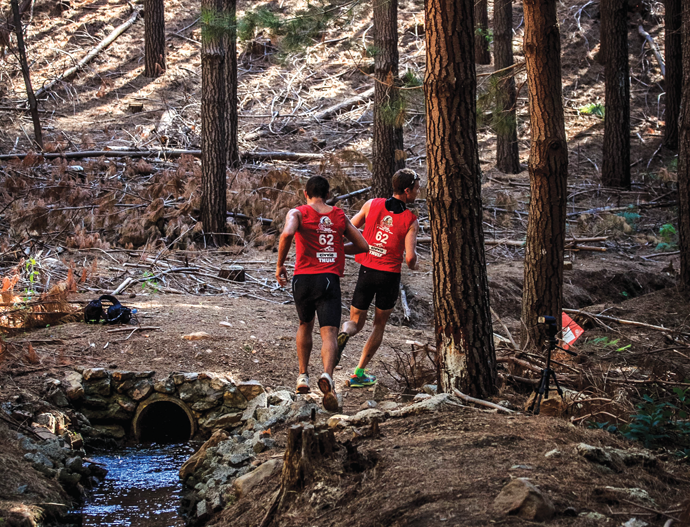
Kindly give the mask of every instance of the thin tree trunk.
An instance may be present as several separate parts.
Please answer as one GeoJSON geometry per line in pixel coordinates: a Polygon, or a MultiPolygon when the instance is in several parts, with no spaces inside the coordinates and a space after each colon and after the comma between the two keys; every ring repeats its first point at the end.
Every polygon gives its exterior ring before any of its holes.
{"type": "Polygon", "coordinates": [[[238,142],[238,123],[237,90],[238,77],[237,72],[237,57],[236,42],[237,38],[236,25],[236,0],[224,0],[224,10],[230,24],[229,32],[225,37],[225,65],[227,110],[226,119],[227,163],[229,168],[238,168],[240,165],[240,160],[238,142]]]}
{"type": "Polygon", "coordinates": [[[679,228],[680,270],[680,283],[686,289],[690,288],[690,5],[686,4],[682,8],[682,40],[683,62],[683,77],[682,100],[679,119],[679,145],[680,149],[679,156],[678,181],[679,207],[679,228]]]}
{"type": "Polygon", "coordinates": [[[144,76],[151,78],[157,77],[164,73],[166,69],[165,48],[165,13],[164,0],[144,0],[144,7],[145,37],[145,69],[144,76]]]}
{"type": "Polygon", "coordinates": [[[399,61],[397,20],[398,0],[374,0],[373,20],[374,24],[374,45],[376,49],[375,62],[374,125],[372,148],[373,154],[372,172],[373,194],[377,197],[389,197],[392,193],[391,177],[396,171],[405,167],[403,140],[404,102],[398,89],[398,67],[399,61]]]}
{"type": "Polygon", "coordinates": [[[666,93],[665,132],[664,143],[667,148],[674,150],[678,149],[678,119],[679,115],[683,80],[683,63],[681,31],[681,0],[666,0],[665,11],[665,49],[666,71],[665,83],[666,93]]]}
{"type": "Polygon", "coordinates": [[[44,148],[40,121],[38,111],[36,98],[32,86],[29,68],[26,57],[26,52],[24,43],[20,9],[17,0],[11,0],[11,5],[13,13],[15,31],[17,38],[17,46],[21,68],[25,84],[29,106],[33,124],[36,143],[41,151],[44,148]]]}
{"type": "Polygon", "coordinates": [[[525,30],[524,45],[528,84],[531,130],[531,143],[529,169],[531,193],[526,245],[522,310],[523,329],[522,334],[523,342],[529,339],[532,346],[541,346],[546,335],[537,323],[537,316],[549,315],[561,321],[563,269],[563,253],[565,236],[566,201],[568,158],[562,100],[561,61],[560,37],[557,17],[556,0],[524,0],[525,30]]]}
{"type": "Polygon", "coordinates": [[[605,54],[605,124],[603,147],[602,182],[605,186],[629,189],[631,184],[630,161],[630,99],[628,53],[628,37],[627,22],[628,0],[601,0],[601,30],[607,35],[605,54]]]}
{"type": "MultiPolygon", "coordinates": [[[[504,173],[515,174],[520,172],[519,156],[517,134],[516,87],[513,71],[509,71],[504,74],[498,74],[498,92],[497,97],[499,121],[494,125],[497,132],[497,168],[504,173]]],[[[510,67],[514,64],[512,44],[513,34],[512,26],[513,20],[512,0],[494,0],[494,58],[495,70],[502,70],[510,67]]]]}
{"type": "Polygon", "coordinates": [[[436,340],[439,360],[439,381],[442,392],[451,392],[455,388],[474,397],[485,398],[496,392],[496,364],[486,271],[482,217],[481,180],[476,131],[476,80],[474,58],[474,0],[438,0],[426,3],[426,75],[425,80],[428,181],[428,204],[431,221],[436,340]]]}
{"type": "Polygon", "coordinates": [[[476,64],[486,65],[491,63],[491,56],[489,48],[488,15],[488,0],[475,0],[474,8],[475,18],[475,60],[476,64]]]}
{"type": "MultiPolygon", "coordinates": [[[[202,28],[202,50],[201,54],[202,72],[202,95],[201,118],[202,128],[201,139],[202,161],[202,185],[201,218],[205,232],[222,233],[226,232],[226,213],[227,209],[226,192],[227,185],[226,178],[226,99],[223,39],[217,28],[202,28]]],[[[202,10],[218,14],[222,12],[222,0],[202,0],[202,10]]],[[[213,235],[214,243],[219,244],[220,239],[213,235]]]]}

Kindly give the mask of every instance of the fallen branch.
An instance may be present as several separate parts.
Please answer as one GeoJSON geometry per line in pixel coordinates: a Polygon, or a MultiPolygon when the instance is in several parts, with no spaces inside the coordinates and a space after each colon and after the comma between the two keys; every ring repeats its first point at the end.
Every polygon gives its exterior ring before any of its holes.
{"type": "Polygon", "coordinates": [[[462,399],[467,402],[469,402],[509,413],[515,413],[514,411],[494,403],[474,398],[464,394],[457,389],[453,389],[453,393],[458,397],[462,399]]]}
{"type": "MultiPolygon", "coordinates": [[[[577,250],[588,251],[605,252],[608,250],[604,247],[596,247],[581,245],[578,243],[585,242],[589,242],[604,241],[608,239],[607,237],[596,237],[592,238],[576,238],[566,239],[564,248],[570,250],[577,250]]],[[[490,246],[504,245],[518,247],[525,247],[526,240],[493,239],[487,240],[485,238],[485,245],[490,246]]],[[[432,238],[428,236],[426,237],[417,237],[417,243],[430,243],[432,238]]]]}
{"type": "Polygon", "coordinates": [[[128,331],[147,330],[159,330],[160,328],[161,327],[145,326],[137,326],[135,327],[128,327],[120,328],[109,330],[106,331],[109,333],[115,333],[128,331]]]}
{"type": "Polygon", "coordinates": [[[661,203],[653,202],[637,204],[632,207],[628,206],[622,207],[600,207],[582,211],[567,213],[567,217],[570,217],[582,215],[597,214],[603,212],[617,212],[628,211],[632,208],[659,208],[677,206],[679,202],[675,201],[667,202],[661,203]]]}
{"type": "Polygon", "coordinates": [[[334,197],[327,201],[327,205],[334,205],[340,201],[363,194],[371,190],[371,186],[367,187],[346,194],[334,197]]]}
{"type": "MultiPolygon", "coordinates": [[[[611,321],[624,325],[628,325],[645,328],[668,333],[676,333],[672,329],[640,322],[616,318],[605,315],[599,315],[580,310],[563,308],[563,312],[586,316],[597,319],[611,321]]],[[[678,334],[686,335],[690,335],[690,333],[681,332],[678,334]]]]}
{"type": "Polygon", "coordinates": [[[658,47],[652,36],[644,30],[643,26],[639,24],[638,28],[638,32],[649,44],[651,49],[655,56],[660,68],[662,76],[665,78],[666,76],[666,71],[665,64],[658,47]]]}
{"type": "Polygon", "coordinates": [[[49,91],[59,82],[66,80],[79,71],[104,49],[117,39],[123,33],[134,24],[140,14],[140,10],[134,10],[132,14],[128,20],[116,28],[113,32],[94,48],[80,61],[73,67],[68,69],[61,75],[41,88],[36,93],[37,99],[49,91]]]}
{"type": "MultiPolygon", "coordinates": [[[[179,157],[183,155],[190,155],[196,157],[201,157],[201,150],[163,149],[152,149],[150,150],[108,150],[92,151],[45,153],[40,155],[45,159],[55,159],[59,158],[70,159],[79,159],[93,157],[103,157],[112,158],[129,157],[133,158],[150,157],[164,157],[168,158],[179,157]]],[[[269,161],[273,160],[292,161],[315,161],[323,159],[323,155],[316,153],[274,152],[250,152],[241,154],[241,158],[246,161],[269,161]]],[[[17,153],[0,155],[0,160],[24,159],[30,153],[17,153]]]]}
{"type": "Polygon", "coordinates": [[[670,386],[681,386],[690,387],[690,383],[657,380],[657,379],[640,380],[626,379],[613,379],[607,377],[605,382],[609,382],[623,384],[658,384],[670,386]]]}
{"type": "Polygon", "coordinates": [[[494,310],[493,308],[490,308],[492,315],[496,318],[503,328],[507,335],[514,350],[519,351],[519,348],[515,342],[510,331],[502,320],[494,310]]]}
{"type": "Polygon", "coordinates": [[[335,114],[340,111],[350,110],[353,107],[366,102],[374,96],[375,87],[373,87],[358,95],[345,100],[337,104],[319,112],[313,115],[313,118],[319,121],[330,119],[335,114]]]}

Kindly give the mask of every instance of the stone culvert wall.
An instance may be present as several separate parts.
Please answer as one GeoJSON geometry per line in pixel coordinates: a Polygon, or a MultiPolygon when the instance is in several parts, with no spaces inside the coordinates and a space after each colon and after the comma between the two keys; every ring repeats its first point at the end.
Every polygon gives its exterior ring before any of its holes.
{"type": "Polygon", "coordinates": [[[138,372],[98,368],[78,368],[65,374],[60,387],[71,405],[86,417],[96,430],[92,430],[87,426],[81,430],[86,436],[109,437],[116,439],[131,438],[139,440],[144,421],[165,407],[156,403],[170,403],[183,410],[189,422],[192,437],[200,438],[208,437],[215,429],[226,429],[237,425],[254,415],[257,405],[262,405],[264,389],[258,381],[236,383],[227,375],[211,373],[173,373],[163,378],[155,379],[155,371],[138,372]]]}

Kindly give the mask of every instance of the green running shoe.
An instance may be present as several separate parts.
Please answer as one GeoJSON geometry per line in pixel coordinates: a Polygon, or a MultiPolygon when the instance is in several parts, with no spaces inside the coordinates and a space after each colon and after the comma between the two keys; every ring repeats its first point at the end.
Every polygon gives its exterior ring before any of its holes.
{"type": "Polygon", "coordinates": [[[376,384],[377,380],[375,376],[365,373],[361,376],[357,376],[356,374],[352,374],[350,378],[350,388],[361,388],[371,386],[376,384]]]}

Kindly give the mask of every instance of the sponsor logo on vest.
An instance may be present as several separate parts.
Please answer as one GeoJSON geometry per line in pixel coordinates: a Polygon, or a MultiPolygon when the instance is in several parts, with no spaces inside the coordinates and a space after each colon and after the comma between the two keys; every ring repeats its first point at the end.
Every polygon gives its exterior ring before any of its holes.
{"type": "Polygon", "coordinates": [[[317,251],[316,256],[320,263],[335,263],[337,258],[337,253],[333,252],[318,252],[317,251]]]}
{"type": "Polygon", "coordinates": [[[322,216],[320,220],[319,224],[317,228],[317,231],[321,233],[333,233],[334,231],[332,228],[332,223],[331,219],[327,216],[322,216]]]}
{"type": "Polygon", "coordinates": [[[369,253],[373,256],[380,257],[386,254],[387,252],[388,251],[384,248],[379,246],[374,245],[370,245],[369,248],[369,253]]]}
{"type": "Polygon", "coordinates": [[[377,226],[379,230],[385,231],[386,232],[391,233],[391,229],[393,226],[393,220],[392,216],[388,215],[389,216],[386,216],[381,220],[377,226]]]}

